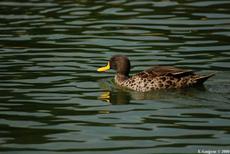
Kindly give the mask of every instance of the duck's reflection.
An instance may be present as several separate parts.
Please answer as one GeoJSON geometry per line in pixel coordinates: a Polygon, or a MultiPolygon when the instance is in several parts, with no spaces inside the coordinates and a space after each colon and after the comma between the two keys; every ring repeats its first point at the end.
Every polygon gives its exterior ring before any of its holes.
{"type": "Polygon", "coordinates": [[[139,92],[125,90],[121,90],[121,89],[113,91],[107,90],[101,93],[101,94],[99,97],[100,100],[113,104],[119,105],[120,104],[126,104],[130,103],[131,100],[167,100],[176,99],[184,97],[194,97],[200,93],[201,91],[205,91],[205,89],[204,87],[200,87],[198,88],[183,89],[177,90],[164,90],[148,92],[143,93],[139,92]]]}
{"type": "Polygon", "coordinates": [[[129,93],[121,91],[111,92],[113,91],[106,91],[102,93],[99,98],[100,100],[108,102],[112,104],[128,104],[130,102],[131,98],[129,94],[129,93]]]}

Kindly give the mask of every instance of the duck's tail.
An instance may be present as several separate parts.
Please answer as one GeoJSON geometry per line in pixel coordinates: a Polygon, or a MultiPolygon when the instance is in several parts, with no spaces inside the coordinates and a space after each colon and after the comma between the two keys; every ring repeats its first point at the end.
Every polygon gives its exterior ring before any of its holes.
{"type": "Polygon", "coordinates": [[[196,79],[197,83],[199,84],[203,84],[206,80],[215,75],[215,73],[213,73],[205,76],[201,76],[196,79]]]}

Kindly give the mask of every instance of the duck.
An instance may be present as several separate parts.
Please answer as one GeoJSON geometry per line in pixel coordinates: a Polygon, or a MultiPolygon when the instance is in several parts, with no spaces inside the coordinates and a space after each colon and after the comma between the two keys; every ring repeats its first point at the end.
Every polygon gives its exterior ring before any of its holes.
{"type": "Polygon", "coordinates": [[[115,82],[119,87],[140,92],[146,92],[163,89],[180,89],[199,86],[202,86],[205,81],[214,75],[214,74],[205,75],[201,75],[197,74],[192,70],[179,68],[172,66],[154,66],[136,74],[132,76],[129,75],[130,73],[131,66],[130,61],[127,56],[123,55],[115,55],[111,57],[106,66],[98,68],[97,71],[100,72],[104,72],[110,69],[114,69],[116,72],[116,74],[114,78],[115,82]]]}

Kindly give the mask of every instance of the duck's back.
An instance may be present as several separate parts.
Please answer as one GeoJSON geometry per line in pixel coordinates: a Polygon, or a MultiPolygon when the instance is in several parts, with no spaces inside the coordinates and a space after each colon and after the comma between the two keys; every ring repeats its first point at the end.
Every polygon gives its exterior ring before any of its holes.
{"type": "Polygon", "coordinates": [[[169,66],[156,66],[144,71],[137,74],[126,80],[122,83],[120,85],[127,88],[137,91],[145,92],[153,90],[162,89],[182,88],[191,87],[195,86],[200,85],[210,77],[214,75],[213,74],[206,76],[201,76],[194,73],[194,71],[190,70],[182,69],[169,66]]]}

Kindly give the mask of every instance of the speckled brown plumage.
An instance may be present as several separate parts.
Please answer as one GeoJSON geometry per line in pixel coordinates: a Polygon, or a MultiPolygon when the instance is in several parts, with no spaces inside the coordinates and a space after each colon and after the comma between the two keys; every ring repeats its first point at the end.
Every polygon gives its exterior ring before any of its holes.
{"type": "Polygon", "coordinates": [[[131,77],[129,77],[130,62],[129,61],[127,57],[120,55],[116,55],[111,58],[110,61],[111,68],[115,69],[117,72],[115,76],[115,82],[121,87],[122,87],[137,91],[144,92],[161,89],[168,89],[177,88],[175,89],[181,88],[192,87],[202,85],[204,81],[205,81],[210,77],[214,75],[212,74],[205,76],[201,76],[196,74],[191,70],[182,69],[169,66],[159,66],[153,67],[142,72],[136,74],[131,77]]]}

